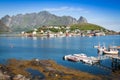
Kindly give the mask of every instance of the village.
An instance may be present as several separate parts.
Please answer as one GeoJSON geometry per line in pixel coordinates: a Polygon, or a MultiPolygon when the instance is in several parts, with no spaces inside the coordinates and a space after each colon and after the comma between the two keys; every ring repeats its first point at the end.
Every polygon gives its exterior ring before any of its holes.
{"type": "Polygon", "coordinates": [[[110,33],[110,32],[106,30],[106,31],[101,30],[103,29],[99,30],[81,30],[77,29],[71,30],[71,27],[69,26],[65,27],[67,26],[60,26],[62,27],[56,26],[43,26],[39,28],[37,29],[38,28],[34,28],[34,29],[30,31],[25,31],[27,32],[23,31],[22,31],[20,35],[23,36],[32,37],[36,36],[37,37],[41,36],[54,37],[64,37],[79,36],[83,37],[86,36],[90,37],[95,36],[104,36],[108,33],[111,34],[112,34],[112,32],[110,33]]]}

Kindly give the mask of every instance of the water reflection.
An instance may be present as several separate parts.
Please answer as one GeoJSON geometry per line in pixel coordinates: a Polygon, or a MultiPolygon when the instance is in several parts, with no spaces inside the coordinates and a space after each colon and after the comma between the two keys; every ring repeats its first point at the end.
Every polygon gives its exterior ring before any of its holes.
{"type": "Polygon", "coordinates": [[[114,55],[110,54],[105,54],[102,52],[98,52],[98,57],[101,57],[105,59],[102,60],[101,58],[101,62],[99,64],[97,64],[99,68],[106,69],[104,70],[109,70],[113,72],[120,71],[120,55],[118,55],[120,54],[116,55],[112,54],[114,55]],[[109,66],[105,64],[102,63],[103,60],[104,62],[104,60],[108,61],[109,59],[110,65],[109,66]]]}
{"type": "Polygon", "coordinates": [[[33,38],[32,36],[33,40],[37,40],[37,37],[34,36],[33,38]]]}
{"type": "Polygon", "coordinates": [[[33,70],[35,69],[28,68],[27,71],[31,74],[32,78],[32,79],[36,79],[37,77],[37,80],[40,79],[41,80],[45,79],[45,75],[38,71],[39,70],[33,70]]]}

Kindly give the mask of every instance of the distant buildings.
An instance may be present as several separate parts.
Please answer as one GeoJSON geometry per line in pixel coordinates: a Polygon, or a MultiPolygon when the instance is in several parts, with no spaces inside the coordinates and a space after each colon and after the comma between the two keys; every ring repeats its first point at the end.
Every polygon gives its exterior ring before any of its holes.
{"type": "Polygon", "coordinates": [[[106,33],[101,30],[82,30],[76,29],[72,31],[70,27],[71,26],[44,26],[42,27],[41,27],[37,29],[36,28],[29,33],[22,31],[21,34],[23,36],[31,36],[29,37],[36,36],[45,36],[52,37],[67,36],[83,36],[81,37],[87,36],[91,36],[89,37],[94,36],[104,36],[105,34],[106,33]]]}

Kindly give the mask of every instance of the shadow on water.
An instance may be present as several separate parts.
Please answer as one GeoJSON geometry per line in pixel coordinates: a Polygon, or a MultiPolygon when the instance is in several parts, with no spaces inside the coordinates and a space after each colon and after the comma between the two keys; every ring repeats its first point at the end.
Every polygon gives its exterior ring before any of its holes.
{"type": "Polygon", "coordinates": [[[34,79],[43,80],[45,79],[45,75],[38,71],[39,70],[35,70],[33,69],[29,68],[25,71],[28,71],[31,75],[32,80],[34,79]]]}
{"type": "Polygon", "coordinates": [[[97,64],[97,67],[99,67],[103,69],[108,70],[112,72],[120,72],[120,59],[117,58],[118,57],[120,58],[120,49],[119,52],[117,55],[111,54],[106,54],[102,52],[98,52],[98,57],[101,56],[103,56],[103,58],[106,56],[114,56],[112,57],[106,57],[106,59],[101,60],[99,64],[97,64]],[[104,61],[108,62],[103,64],[104,61]],[[105,64],[109,63],[109,66],[105,64]],[[115,57],[116,57],[116,58],[115,58],[115,57]]]}

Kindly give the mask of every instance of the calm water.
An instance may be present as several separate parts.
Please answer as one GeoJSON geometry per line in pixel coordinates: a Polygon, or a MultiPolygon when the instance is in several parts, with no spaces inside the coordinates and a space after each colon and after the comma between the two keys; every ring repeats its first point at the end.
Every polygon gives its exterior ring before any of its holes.
{"type": "MultiPolygon", "coordinates": [[[[98,45],[99,41],[102,45],[102,43],[105,43],[106,46],[113,45],[120,46],[120,36],[116,35],[112,36],[108,36],[94,37],[88,38],[90,37],[72,37],[54,38],[39,38],[33,37],[35,38],[16,37],[0,37],[0,63],[5,63],[5,61],[12,58],[21,59],[31,59],[35,58],[42,59],[50,59],[54,60],[58,63],[70,68],[72,68],[83,71],[95,74],[100,74],[107,75],[111,73],[111,71],[102,69],[96,66],[92,66],[84,64],[80,62],[77,63],[66,61],[63,60],[63,56],[68,54],[83,53],[87,54],[89,56],[98,56],[97,49],[93,48],[94,45],[98,45]]],[[[103,60],[101,63],[106,66],[109,67],[111,67],[111,60],[103,60]]]]}

